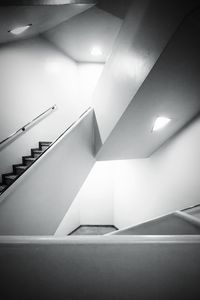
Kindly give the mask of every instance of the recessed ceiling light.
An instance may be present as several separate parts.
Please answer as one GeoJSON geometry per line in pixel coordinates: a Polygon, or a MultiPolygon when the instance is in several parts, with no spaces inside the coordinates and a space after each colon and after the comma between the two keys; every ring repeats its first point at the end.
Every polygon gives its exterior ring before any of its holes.
{"type": "Polygon", "coordinates": [[[155,131],[157,131],[165,127],[165,126],[172,120],[166,117],[161,116],[156,119],[152,130],[155,131]]]}
{"type": "Polygon", "coordinates": [[[7,31],[10,33],[15,34],[13,35],[18,35],[22,33],[28,29],[32,24],[30,24],[23,26],[14,28],[14,29],[7,31]]]}
{"type": "Polygon", "coordinates": [[[91,49],[91,54],[94,56],[101,56],[103,54],[101,48],[98,46],[96,46],[91,49]]]}

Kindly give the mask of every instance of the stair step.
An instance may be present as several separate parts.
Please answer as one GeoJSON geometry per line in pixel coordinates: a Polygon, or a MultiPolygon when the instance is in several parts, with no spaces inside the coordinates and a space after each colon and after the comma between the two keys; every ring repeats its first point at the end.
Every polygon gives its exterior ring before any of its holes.
{"type": "Polygon", "coordinates": [[[39,142],[39,149],[41,149],[43,151],[47,149],[52,143],[53,142],[46,142],[42,141],[44,142],[39,142]]]}
{"type": "Polygon", "coordinates": [[[36,159],[36,157],[32,157],[26,156],[28,157],[25,156],[21,159],[23,159],[23,164],[27,166],[30,166],[36,159]]]}
{"type": "Polygon", "coordinates": [[[7,188],[7,185],[1,184],[0,185],[0,193],[4,191],[5,188],[7,188]]]}
{"type": "Polygon", "coordinates": [[[13,165],[13,170],[16,175],[19,175],[23,173],[27,168],[27,166],[23,165],[13,165]]]}
{"type": "Polygon", "coordinates": [[[3,180],[3,183],[6,185],[10,185],[17,179],[18,175],[12,174],[3,174],[2,176],[3,180]]]}
{"type": "Polygon", "coordinates": [[[34,157],[39,157],[43,152],[43,150],[37,149],[31,149],[31,155],[34,157]]]}
{"type": "Polygon", "coordinates": [[[23,156],[22,158],[23,164],[19,164],[13,165],[13,173],[9,173],[5,174],[2,175],[2,183],[0,183],[0,194],[2,194],[7,187],[11,185],[21,174],[25,172],[28,167],[33,164],[36,159],[52,144],[52,142],[42,141],[40,141],[39,144],[39,148],[35,148],[31,149],[31,156],[23,156]]]}

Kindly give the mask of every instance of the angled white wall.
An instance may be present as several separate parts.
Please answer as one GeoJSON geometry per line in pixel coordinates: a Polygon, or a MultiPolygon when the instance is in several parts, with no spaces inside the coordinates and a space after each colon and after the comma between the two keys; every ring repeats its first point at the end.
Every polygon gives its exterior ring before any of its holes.
{"type": "Polygon", "coordinates": [[[93,132],[93,119],[94,121],[93,111],[89,111],[84,119],[79,122],[77,126],[71,129],[69,133],[64,135],[55,145],[28,170],[1,196],[0,211],[0,234],[5,235],[53,235],[86,178],[92,167],[95,161],[93,154],[94,149],[93,132]]]}
{"type": "Polygon", "coordinates": [[[81,64],[80,66],[61,52],[54,46],[41,37],[31,39],[14,43],[7,44],[0,47],[0,97],[1,101],[0,122],[0,141],[2,140],[56,103],[58,108],[10,143],[5,146],[0,148],[0,174],[8,172],[12,172],[12,164],[21,163],[21,157],[24,155],[30,155],[30,148],[38,148],[38,141],[43,140],[52,141],[84,112],[91,104],[91,96],[103,68],[105,64],[81,64]]]}
{"type": "Polygon", "coordinates": [[[56,231],[54,236],[65,236],[71,232],[75,229],[80,225],[113,225],[114,219],[114,206],[113,208],[114,201],[113,178],[114,180],[113,167],[113,163],[101,162],[97,162],[93,167],[87,178],[84,183],[73,202],[56,231]]]}
{"type": "MultiPolygon", "coordinates": [[[[200,148],[199,136],[200,132],[200,116],[156,152],[149,159],[141,159],[106,161],[96,162],[93,168],[79,192],[69,211],[66,214],[56,233],[57,236],[62,236],[67,234],[80,225],[88,224],[91,225],[98,225],[113,224],[120,229],[128,226],[132,226],[159,216],[194,205],[199,203],[199,198],[200,188],[199,184],[200,172],[200,160],[199,156],[200,148]]],[[[158,134],[162,134],[161,130],[158,134]]]]}
{"type": "Polygon", "coordinates": [[[113,173],[112,164],[107,164],[103,162],[99,162],[95,164],[86,181],[79,192],[77,196],[80,202],[80,225],[112,225],[113,223],[113,173]]]}
{"type": "Polygon", "coordinates": [[[182,1],[178,0],[174,1],[166,1],[161,3],[159,0],[150,1],[146,0],[137,0],[132,2],[118,36],[115,42],[112,53],[106,65],[94,94],[94,106],[101,138],[103,144],[106,140],[129,104],[133,99],[142,84],[157,60],[180,23],[185,13],[193,7],[194,3],[190,3],[186,5],[182,5],[182,1]]]}
{"type": "Polygon", "coordinates": [[[35,38],[29,40],[2,46],[0,48],[0,74],[2,79],[0,85],[0,93],[2,109],[0,113],[0,140],[2,140],[40,114],[45,110],[54,104],[57,104],[57,109],[30,129],[0,151],[0,173],[11,171],[11,165],[14,163],[21,163],[21,155],[30,155],[30,148],[38,147],[38,141],[43,140],[51,141],[56,138],[58,134],[73,122],[82,112],[84,105],[81,106],[77,101],[76,94],[77,65],[73,61],[60,53],[46,41],[41,38],[35,38]]]}
{"type": "Polygon", "coordinates": [[[200,72],[200,54],[200,30],[199,25],[194,23],[194,18],[186,18],[174,35],[161,55],[143,84],[134,99],[130,104],[98,154],[98,160],[103,160],[143,158],[148,157],[166,141],[170,137],[181,128],[200,111],[200,88],[199,84],[200,72]],[[153,124],[158,116],[165,116],[173,120],[162,133],[152,133],[153,124]]]}
{"type": "Polygon", "coordinates": [[[81,225],[80,222],[80,203],[79,198],[76,197],[73,201],[67,212],[55,232],[54,236],[59,237],[67,236],[68,235],[77,228],[81,225]]]}
{"type": "Polygon", "coordinates": [[[155,217],[171,212],[185,208],[191,205],[199,204],[200,184],[199,186],[200,170],[200,144],[199,140],[200,128],[200,118],[196,118],[192,123],[156,152],[148,159],[117,161],[115,167],[116,174],[114,188],[114,222],[117,227],[121,228],[143,222],[155,217]]]}

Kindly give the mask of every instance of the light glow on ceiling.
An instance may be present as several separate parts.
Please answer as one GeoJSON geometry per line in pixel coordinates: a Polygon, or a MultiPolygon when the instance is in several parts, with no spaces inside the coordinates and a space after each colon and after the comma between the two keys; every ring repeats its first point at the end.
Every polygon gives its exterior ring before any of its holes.
{"type": "Polygon", "coordinates": [[[28,29],[31,25],[30,23],[29,25],[21,26],[22,27],[17,27],[13,29],[8,31],[8,32],[13,34],[16,35],[22,34],[22,33],[28,29]]]}
{"type": "Polygon", "coordinates": [[[91,50],[91,54],[94,56],[101,56],[103,54],[101,48],[98,46],[94,46],[91,50]]]}
{"type": "Polygon", "coordinates": [[[155,120],[155,121],[152,131],[157,131],[162,129],[172,120],[166,117],[160,116],[155,120]]]}

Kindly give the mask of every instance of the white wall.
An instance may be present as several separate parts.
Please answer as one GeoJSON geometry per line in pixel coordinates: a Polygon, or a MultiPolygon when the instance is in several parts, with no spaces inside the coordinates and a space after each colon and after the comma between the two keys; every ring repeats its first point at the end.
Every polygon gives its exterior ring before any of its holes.
{"type": "Polygon", "coordinates": [[[79,63],[77,64],[78,76],[77,83],[79,100],[83,103],[87,103],[88,106],[93,105],[93,94],[104,67],[105,63],[79,63]]]}
{"type": "Polygon", "coordinates": [[[200,129],[200,118],[198,118],[183,131],[166,144],[156,152],[149,159],[120,161],[116,162],[115,169],[116,174],[114,188],[114,223],[117,227],[121,228],[139,223],[172,211],[181,209],[199,203],[200,186],[199,182],[200,174],[200,143],[199,139],[200,129]]]}
{"type": "Polygon", "coordinates": [[[77,65],[74,61],[66,56],[50,43],[41,37],[36,38],[9,44],[0,47],[0,100],[1,104],[0,117],[0,140],[2,140],[35,117],[54,104],[57,103],[57,109],[29,130],[21,135],[14,141],[5,147],[0,149],[0,174],[12,171],[11,164],[21,163],[21,156],[30,154],[30,148],[34,148],[38,146],[38,141],[43,140],[52,141],[66,128],[82,114],[91,104],[91,95],[104,65],[102,64],[77,65]]]}
{"type": "Polygon", "coordinates": [[[88,176],[77,195],[62,221],[55,232],[55,236],[65,236],[81,225],[112,225],[114,221],[113,192],[113,180],[114,176],[113,171],[113,163],[103,162],[96,162],[88,176]]]}
{"type": "MultiPolygon", "coordinates": [[[[64,218],[57,231],[56,235],[62,236],[76,228],[77,226],[87,224],[99,225],[108,224],[113,224],[120,229],[129,226],[140,223],[165,214],[199,203],[200,186],[199,182],[200,174],[200,157],[199,159],[200,147],[199,137],[200,131],[200,117],[191,123],[186,129],[182,131],[156,152],[149,159],[140,159],[96,162],[96,163],[76,197],[74,202],[64,218]]],[[[158,134],[162,134],[161,130],[158,134]]]]}
{"type": "Polygon", "coordinates": [[[93,154],[94,150],[93,131],[93,124],[94,118],[93,113],[91,110],[78,124],[67,133],[63,135],[61,139],[55,144],[30,168],[1,196],[0,211],[0,234],[5,235],[50,235],[54,234],[58,226],[66,213],[92,167],[95,161],[93,154]]]}
{"type": "Polygon", "coordinates": [[[76,82],[77,68],[75,62],[65,56],[59,52],[47,42],[41,38],[35,38],[29,40],[10,44],[0,47],[0,73],[1,79],[0,86],[1,108],[0,115],[0,140],[4,139],[11,133],[15,131],[55,103],[58,107],[57,110],[44,119],[5,148],[0,151],[0,173],[6,172],[12,163],[20,163],[20,159],[22,155],[29,155],[29,149],[32,147],[37,147],[37,142],[41,140],[52,140],[81,113],[84,106],[82,102],[80,105],[76,96],[76,82]]]}
{"type": "Polygon", "coordinates": [[[93,168],[84,184],[79,192],[77,196],[80,202],[80,225],[108,225],[113,224],[113,177],[112,171],[113,172],[112,164],[107,164],[103,162],[97,162],[93,168]]]}
{"type": "Polygon", "coordinates": [[[74,230],[80,226],[80,203],[79,199],[76,198],[72,203],[69,209],[59,225],[54,235],[57,237],[67,236],[69,234],[74,230]]]}

